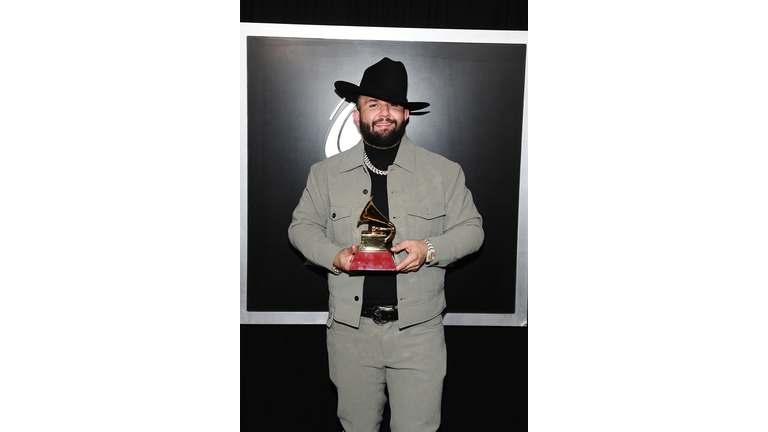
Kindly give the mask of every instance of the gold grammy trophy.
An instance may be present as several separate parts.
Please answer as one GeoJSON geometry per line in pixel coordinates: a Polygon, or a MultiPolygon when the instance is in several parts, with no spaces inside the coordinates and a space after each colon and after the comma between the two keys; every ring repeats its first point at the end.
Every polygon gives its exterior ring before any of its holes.
{"type": "Polygon", "coordinates": [[[392,271],[396,270],[393,257],[390,248],[387,244],[395,237],[396,230],[394,224],[381,214],[381,212],[374,205],[371,197],[362,212],[356,225],[359,226],[363,223],[369,223],[370,230],[362,231],[361,236],[361,242],[350,266],[350,271],[361,270],[369,271],[374,270],[392,271]],[[384,226],[375,225],[373,224],[379,224],[384,226]]]}

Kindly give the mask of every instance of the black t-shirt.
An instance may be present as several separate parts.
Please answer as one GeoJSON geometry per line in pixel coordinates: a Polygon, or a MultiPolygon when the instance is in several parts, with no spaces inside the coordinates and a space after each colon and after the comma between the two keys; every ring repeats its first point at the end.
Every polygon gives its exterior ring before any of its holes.
{"type": "MultiPolygon", "coordinates": [[[[369,307],[380,305],[397,305],[397,289],[396,278],[397,272],[391,271],[367,271],[365,275],[363,294],[363,306],[369,307]]],[[[371,194],[375,207],[389,220],[387,176],[377,174],[369,170],[371,181],[371,194]]],[[[399,148],[399,144],[392,148],[386,149],[380,149],[365,145],[365,151],[371,163],[379,170],[386,171],[394,162],[399,148]]]]}

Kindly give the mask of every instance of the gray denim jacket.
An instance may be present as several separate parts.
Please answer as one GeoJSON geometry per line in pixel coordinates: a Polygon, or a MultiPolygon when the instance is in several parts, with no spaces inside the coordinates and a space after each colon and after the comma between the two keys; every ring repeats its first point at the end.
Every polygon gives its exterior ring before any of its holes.
{"type": "MultiPolygon", "coordinates": [[[[479,249],[484,239],[482,220],[465,185],[464,173],[458,164],[415,145],[408,137],[404,135],[394,164],[388,170],[387,182],[390,221],[397,227],[393,245],[407,239],[430,239],[436,251],[436,258],[415,272],[399,273],[397,279],[399,327],[403,328],[426,321],[440,314],[446,305],[444,290],[445,266],[479,249]]],[[[306,188],[294,212],[288,231],[290,241],[310,262],[330,270],[336,255],[341,249],[360,243],[360,232],[368,228],[366,223],[357,228],[357,220],[370,197],[371,181],[363,162],[363,144],[361,140],[355,147],[313,165],[310,170],[306,188]]],[[[328,326],[334,320],[358,328],[361,313],[364,275],[329,274],[329,311],[328,326]]],[[[406,255],[406,251],[395,254],[395,262],[400,262],[406,255]]]]}

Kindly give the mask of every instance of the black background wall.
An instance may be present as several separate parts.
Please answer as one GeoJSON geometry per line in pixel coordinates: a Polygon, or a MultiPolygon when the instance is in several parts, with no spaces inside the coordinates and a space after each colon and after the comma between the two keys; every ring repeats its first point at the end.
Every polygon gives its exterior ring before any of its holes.
{"type": "MultiPolygon", "coordinates": [[[[448,268],[445,287],[450,296],[446,313],[515,313],[516,277],[514,266],[500,266],[497,257],[513,258],[516,244],[521,143],[523,127],[526,48],[525,44],[449,43],[405,41],[365,41],[249,36],[246,43],[247,67],[248,193],[247,312],[328,311],[327,271],[305,266],[305,258],[287,242],[286,230],[298,200],[306,186],[308,172],[313,164],[358,141],[359,136],[340,144],[333,127],[346,117],[339,114],[332,123],[328,116],[341,101],[333,89],[333,81],[344,79],[357,83],[363,70],[386,56],[404,62],[409,70],[409,99],[430,101],[428,109],[412,115],[408,122],[407,136],[420,146],[460,164],[466,176],[466,185],[483,220],[485,230],[494,234],[486,237],[481,249],[448,268]],[[286,289],[284,275],[290,275],[290,289],[286,289]]],[[[353,212],[359,215],[364,204],[363,200],[353,212]]]]}
{"type": "MultiPolygon", "coordinates": [[[[335,416],[336,394],[328,376],[324,326],[300,325],[241,325],[241,431],[265,431],[275,429],[290,431],[340,431],[341,427],[335,416]]],[[[446,338],[449,351],[448,372],[445,382],[442,432],[476,430],[499,431],[527,429],[527,328],[446,326],[446,338]]],[[[388,1],[371,2],[290,0],[278,2],[241,1],[241,22],[308,24],[503,30],[527,30],[527,2],[473,2],[435,1],[428,2],[388,1]]],[[[386,411],[381,431],[389,431],[386,411]]]]}

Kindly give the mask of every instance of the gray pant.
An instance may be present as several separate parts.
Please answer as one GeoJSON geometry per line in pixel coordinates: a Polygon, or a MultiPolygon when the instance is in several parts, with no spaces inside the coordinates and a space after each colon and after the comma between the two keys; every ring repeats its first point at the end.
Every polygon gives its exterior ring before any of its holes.
{"type": "Polygon", "coordinates": [[[330,376],[338,390],[339,402],[337,414],[346,432],[378,432],[386,402],[385,385],[389,393],[392,432],[435,432],[439,426],[443,381],[446,371],[446,349],[442,316],[438,316],[428,321],[399,331],[396,321],[379,325],[367,318],[361,318],[359,330],[334,321],[327,332],[330,376]]]}

